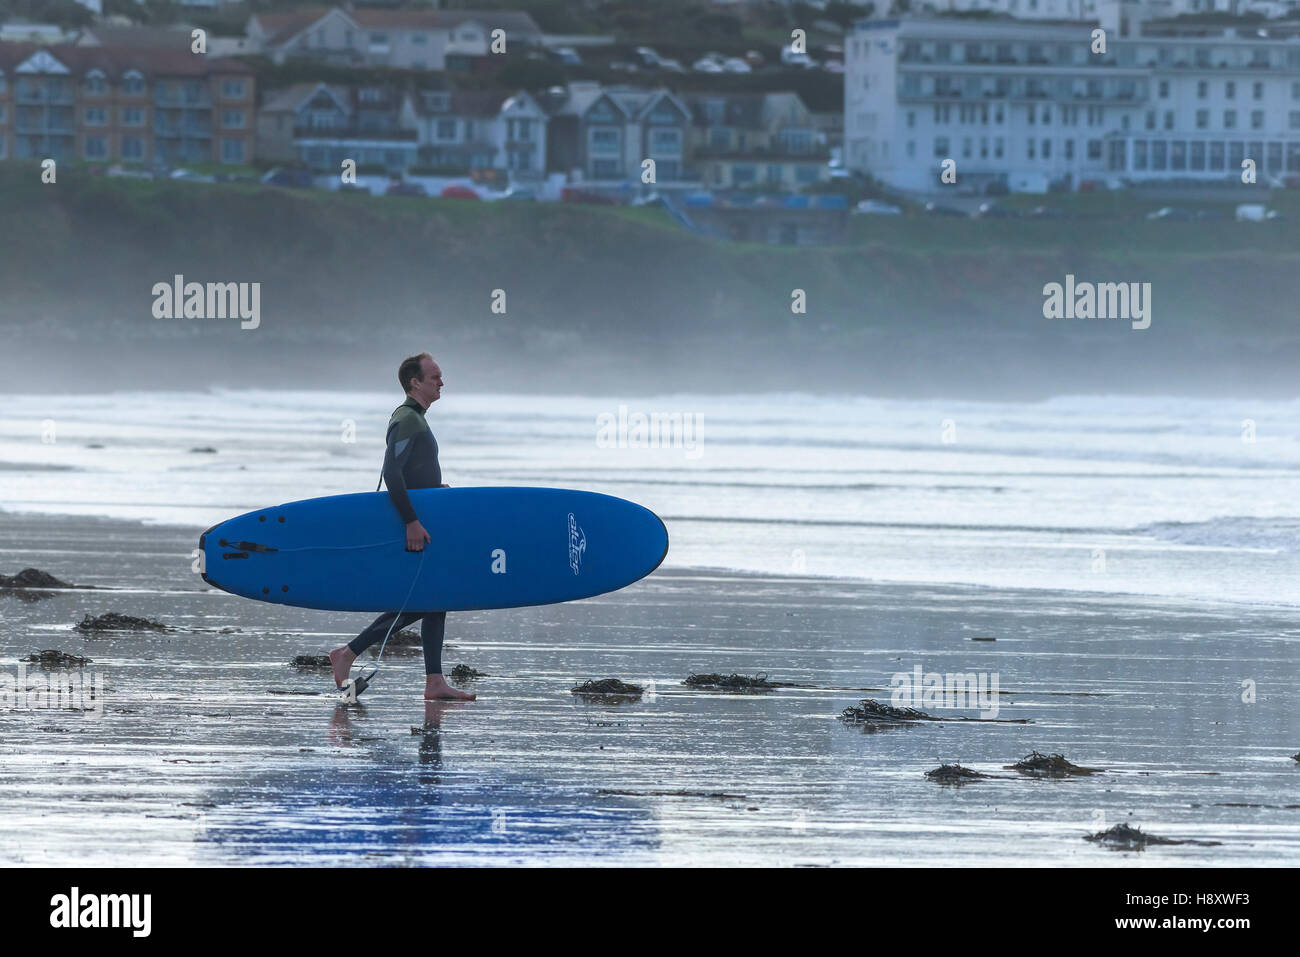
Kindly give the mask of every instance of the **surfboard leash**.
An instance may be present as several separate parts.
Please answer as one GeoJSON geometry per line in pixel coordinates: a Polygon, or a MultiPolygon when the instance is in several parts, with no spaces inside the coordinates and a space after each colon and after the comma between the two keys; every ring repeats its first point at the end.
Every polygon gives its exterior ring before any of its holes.
{"type": "Polygon", "coordinates": [[[406,597],[399,611],[395,616],[384,638],[375,664],[368,674],[363,674],[354,679],[350,679],[345,684],[343,690],[344,698],[353,703],[370,685],[378,671],[387,642],[394,628],[404,612],[419,578],[429,544],[425,544],[425,548],[421,549],[420,560],[406,597]]]}

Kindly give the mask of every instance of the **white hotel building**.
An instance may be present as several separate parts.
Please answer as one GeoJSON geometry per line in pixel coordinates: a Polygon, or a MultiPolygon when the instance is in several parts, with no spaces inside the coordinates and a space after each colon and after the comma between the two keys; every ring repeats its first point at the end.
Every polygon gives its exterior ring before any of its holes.
{"type": "Polygon", "coordinates": [[[860,20],[846,36],[844,164],[903,190],[936,190],[943,159],[955,160],[958,185],[979,188],[997,180],[1016,190],[1041,191],[1049,182],[1076,189],[1083,180],[1218,179],[1240,174],[1243,158],[1254,159],[1259,177],[1300,175],[1300,38],[1266,39],[1252,36],[1120,38],[1109,31],[1105,55],[1091,53],[1093,25],[944,19],[860,20]]]}

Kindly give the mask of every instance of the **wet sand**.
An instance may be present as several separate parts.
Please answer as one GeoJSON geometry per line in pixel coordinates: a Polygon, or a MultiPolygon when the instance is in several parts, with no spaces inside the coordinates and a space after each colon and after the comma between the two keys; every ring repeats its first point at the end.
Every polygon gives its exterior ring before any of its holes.
{"type": "Polygon", "coordinates": [[[190,569],[196,529],[0,513],[0,574],[37,567],[65,581],[120,590],[59,592],[38,602],[0,593],[0,672],[16,676],[18,658],[49,648],[91,657],[106,689],[100,718],[73,711],[0,711],[0,818],[6,822],[0,864],[101,866],[262,864],[921,865],[1293,865],[1300,861],[1299,752],[1300,623],[1282,609],[967,588],[837,582],[665,569],[622,592],[570,605],[451,615],[444,665],[468,664],[489,676],[467,684],[479,701],[424,706],[419,648],[387,651],[377,683],[353,706],[338,703],[329,675],[291,669],[293,656],[322,653],[356,635],[371,616],[308,611],[245,601],[208,588],[190,569]],[[944,722],[866,733],[836,719],[842,709],[868,697],[888,702],[890,676],[918,665],[929,671],[998,673],[1001,719],[1030,723],[944,722]],[[751,696],[691,691],[681,681],[697,672],[759,674],[798,685],[751,696]],[[1116,852],[1082,838],[1121,822],[1167,838],[1222,842],[1116,852]],[[1087,778],[1036,780],[1002,769],[1035,749],[1107,772],[1087,778]],[[610,677],[654,687],[654,694],[620,705],[587,705],[568,692],[578,682],[610,677]],[[111,611],[159,620],[172,631],[90,637],[73,628],[83,617],[111,611]],[[999,776],[953,788],[925,779],[925,771],[951,762],[999,776]],[[1242,702],[1245,681],[1255,682],[1257,701],[1242,702]]]}

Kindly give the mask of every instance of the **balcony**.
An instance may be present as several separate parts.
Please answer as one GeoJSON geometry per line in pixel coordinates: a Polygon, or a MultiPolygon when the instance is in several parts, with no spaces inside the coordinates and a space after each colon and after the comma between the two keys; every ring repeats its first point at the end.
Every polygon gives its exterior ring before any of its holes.
{"type": "Polygon", "coordinates": [[[419,131],[397,128],[360,127],[354,124],[335,126],[295,126],[293,132],[294,139],[339,140],[364,140],[417,141],[419,131]]]}

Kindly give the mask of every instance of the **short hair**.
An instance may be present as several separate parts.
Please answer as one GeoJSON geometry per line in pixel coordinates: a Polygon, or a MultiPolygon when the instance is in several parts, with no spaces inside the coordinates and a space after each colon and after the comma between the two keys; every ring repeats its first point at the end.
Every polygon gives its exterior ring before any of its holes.
{"type": "Polygon", "coordinates": [[[405,392],[409,394],[409,384],[411,379],[415,378],[423,381],[422,366],[422,360],[426,358],[433,359],[429,352],[423,352],[403,359],[399,366],[398,375],[399,383],[405,392]]]}

